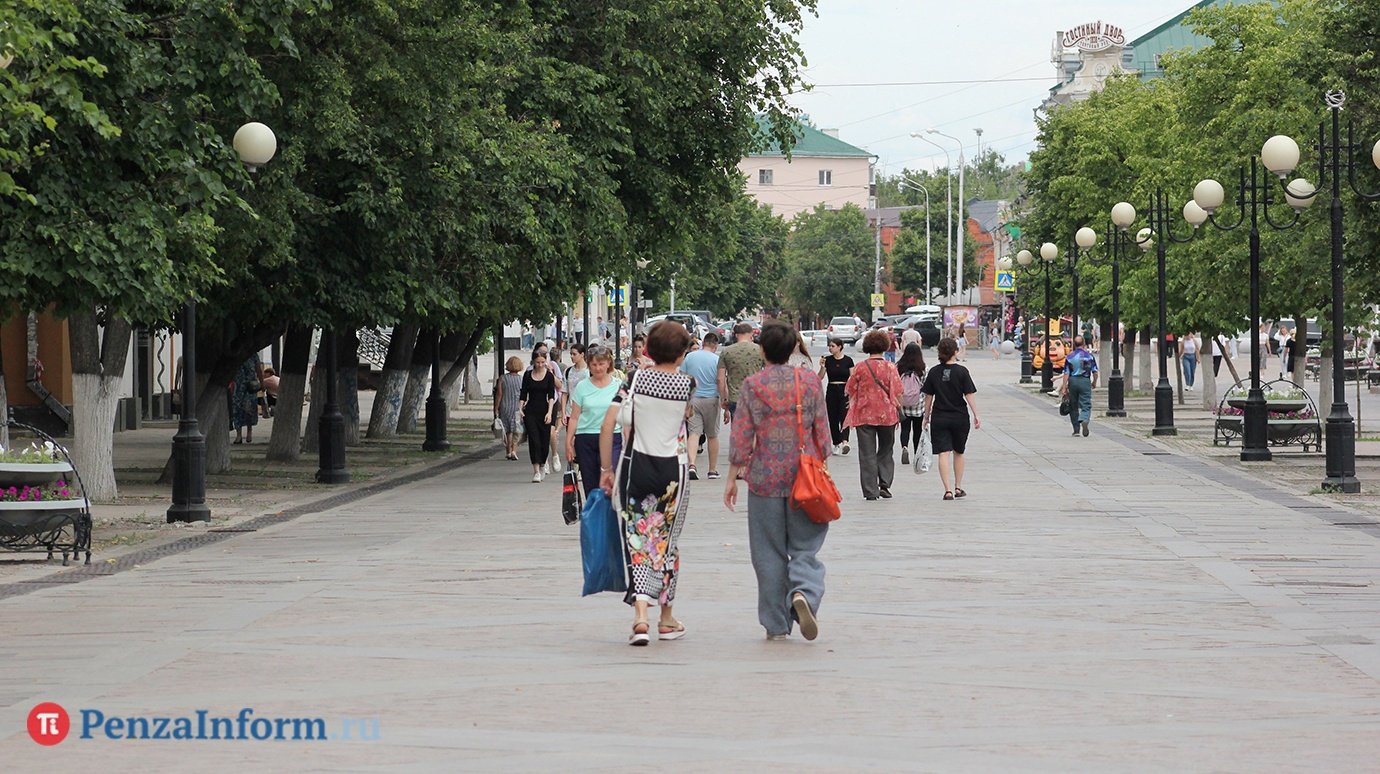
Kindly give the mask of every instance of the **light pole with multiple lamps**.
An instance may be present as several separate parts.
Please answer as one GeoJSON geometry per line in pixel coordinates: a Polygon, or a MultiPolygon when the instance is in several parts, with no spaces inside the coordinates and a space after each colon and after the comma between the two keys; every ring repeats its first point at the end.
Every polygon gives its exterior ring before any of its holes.
{"type": "MultiPolygon", "coordinates": [[[[178,430],[173,439],[173,468],[171,504],[166,513],[166,523],[209,521],[211,516],[206,500],[206,455],[205,436],[200,432],[197,418],[196,323],[196,300],[192,296],[183,307],[181,327],[184,345],[178,430]]],[[[272,159],[277,149],[276,137],[270,128],[258,121],[243,124],[235,133],[231,144],[251,174],[272,159]]]]}
{"type": "MultiPolygon", "coordinates": [[[[1345,396],[1344,323],[1344,254],[1343,207],[1341,199],[1341,176],[1345,172],[1350,189],[1361,201],[1369,202],[1380,201],[1380,194],[1361,191],[1356,182],[1357,154],[1365,149],[1354,141],[1354,128],[1349,124],[1345,144],[1341,137],[1340,114],[1345,104],[1345,94],[1340,90],[1326,92],[1325,103],[1330,112],[1331,130],[1330,138],[1325,123],[1320,123],[1317,143],[1319,182],[1317,190],[1304,191],[1297,184],[1284,182],[1297,166],[1300,156],[1299,145],[1290,137],[1279,135],[1269,138],[1262,148],[1260,158],[1265,167],[1277,176],[1287,198],[1305,200],[1315,198],[1322,190],[1330,187],[1331,265],[1331,343],[1333,363],[1333,390],[1332,403],[1325,424],[1326,476],[1321,485],[1325,491],[1355,493],[1360,492],[1360,483],[1355,474],[1355,428],[1345,396]]],[[[1371,148],[1371,161],[1380,168],[1380,141],[1371,148]]]]}
{"type": "Polygon", "coordinates": [[[953,304],[952,293],[956,290],[960,296],[960,303],[966,303],[965,293],[963,285],[963,268],[964,256],[963,251],[964,237],[966,230],[966,220],[963,214],[965,199],[965,168],[966,164],[964,146],[963,142],[957,137],[941,132],[934,128],[930,128],[926,130],[928,134],[934,134],[954,141],[958,146],[959,188],[957,204],[958,214],[957,223],[953,225],[955,246],[954,254],[955,280],[951,289],[949,303],[953,304]]]}
{"type": "MultiPolygon", "coordinates": [[[[1268,408],[1261,386],[1260,373],[1262,366],[1260,355],[1260,222],[1262,214],[1267,225],[1278,230],[1289,229],[1298,223],[1301,211],[1312,201],[1313,185],[1305,180],[1296,180],[1290,183],[1286,199],[1293,209],[1293,219],[1280,224],[1271,217],[1269,206],[1278,202],[1271,194],[1272,185],[1260,179],[1257,158],[1251,157],[1249,185],[1244,166],[1240,171],[1236,203],[1240,209],[1238,219],[1231,226],[1219,222],[1215,214],[1225,200],[1225,190],[1217,180],[1205,179],[1195,186],[1193,203],[1203,211],[1212,225],[1223,231],[1234,231],[1249,222],[1249,296],[1251,347],[1251,373],[1248,394],[1243,410],[1241,461],[1267,461],[1273,458],[1268,443],[1268,408]],[[1304,194],[1308,198],[1297,198],[1293,193],[1304,194]]],[[[1186,205],[1185,216],[1193,225],[1199,216],[1186,205]]]]}
{"type": "MultiPolygon", "coordinates": [[[[926,237],[925,246],[926,270],[925,303],[929,304],[932,299],[931,266],[930,255],[930,198],[927,187],[907,178],[901,177],[897,187],[903,189],[908,186],[925,194],[925,217],[926,237]]],[[[880,292],[880,287],[874,292],[880,292]]]]}
{"type": "Polygon", "coordinates": [[[1111,329],[1113,338],[1112,355],[1112,370],[1107,382],[1108,402],[1106,417],[1125,417],[1124,397],[1125,393],[1124,378],[1120,368],[1120,351],[1122,343],[1120,309],[1120,271],[1122,259],[1131,260],[1132,253],[1129,249],[1133,241],[1127,231],[1136,219],[1136,211],[1130,203],[1122,202],[1112,207],[1111,218],[1113,227],[1109,232],[1111,243],[1109,253],[1100,260],[1093,258],[1094,262],[1110,261],[1112,269],[1112,314],[1111,329]]]}
{"type": "Polygon", "coordinates": [[[946,281],[945,296],[946,304],[951,303],[951,296],[953,287],[953,213],[952,176],[949,172],[953,163],[948,149],[933,140],[928,138],[924,132],[912,132],[910,137],[922,140],[938,148],[945,154],[946,162],[946,185],[947,189],[946,228],[946,281]]]}
{"type": "MultiPolygon", "coordinates": [[[[1049,342],[1051,334],[1050,316],[1051,312],[1051,299],[1050,276],[1051,268],[1058,255],[1058,248],[1054,243],[1046,242],[1039,247],[1040,257],[1040,269],[1044,275],[1044,288],[1045,292],[1044,307],[1045,330],[1043,340],[1043,360],[1041,368],[1041,392],[1053,392],[1053,368],[1049,348],[1049,342]]],[[[1028,268],[1036,261],[1030,250],[1021,250],[1017,255],[1017,262],[1020,266],[1028,268]]],[[[1027,325],[1027,338],[1030,336],[1027,325]]]]}

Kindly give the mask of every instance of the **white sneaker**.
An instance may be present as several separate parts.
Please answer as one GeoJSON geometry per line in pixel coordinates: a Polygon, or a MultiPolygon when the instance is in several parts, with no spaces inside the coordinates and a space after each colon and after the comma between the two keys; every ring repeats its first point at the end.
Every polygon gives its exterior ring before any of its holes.
{"type": "Polygon", "coordinates": [[[543,475],[541,471],[539,471],[533,474],[532,483],[539,483],[542,481],[543,475]]]}
{"type": "Polygon", "coordinates": [[[553,451],[551,459],[551,464],[552,470],[561,470],[561,461],[559,455],[553,451]]]}

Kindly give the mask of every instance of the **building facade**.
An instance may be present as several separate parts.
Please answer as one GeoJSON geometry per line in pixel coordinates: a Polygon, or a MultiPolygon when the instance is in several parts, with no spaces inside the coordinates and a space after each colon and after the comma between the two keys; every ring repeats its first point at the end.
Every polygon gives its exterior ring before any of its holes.
{"type": "Polygon", "coordinates": [[[820,130],[803,123],[796,123],[796,140],[789,159],[774,142],[758,152],[744,157],[737,166],[747,181],[747,192],[758,201],[771,207],[774,213],[789,220],[801,212],[810,211],[821,205],[828,209],[838,209],[851,202],[863,210],[871,206],[875,155],[838,139],[836,130],[820,130]]]}

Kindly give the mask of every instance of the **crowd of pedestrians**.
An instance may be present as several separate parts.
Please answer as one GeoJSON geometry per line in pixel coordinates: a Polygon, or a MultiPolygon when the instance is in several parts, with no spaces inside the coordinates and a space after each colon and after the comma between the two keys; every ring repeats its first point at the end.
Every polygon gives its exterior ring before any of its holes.
{"type": "Polygon", "coordinates": [[[822,461],[857,447],[863,500],[891,499],[896,485],[896,440],[899,427],[902,466],[924,453],[938,456],[945,501],[965,497],[961,479],[970,418],[978,426],[972,377],[956,361],[960,347],[952,336],[939,342],[939,364],[928,369],[918,332],[871,331],[861,340],[862,359],[854,360],[841,340],[829,339],[828,352],[815,359],[801,333],[783,322],[737,323],[727,344],[713,331],[698,340],[681,324],[665,320],[630,341],[624,369],[614,369],[614,351],[598,342],[576,342],[569,350],[570,366],[562,368],[548,343],[537,341],[528,363],[512,356],[494,385],[494,413],[510,461],[524,438],[535,484],[561,468],[561,448],[587,496],[599,488],[609,494],[621,531],[628,583],[624,599],[634,612],[628,643],[643,647],[655,639],[676,640],[688,630],[672,613],[680,571],[680,542],[694,481],[725,478],[723,503],[735,511],[745,485],[749,552],[758,583],[758,618],[769,640],[785,639],[797,630],[806,639],[816,638],[826,570],[819,557],[829,524],[812,520],[790,497],[805,454],[822,461]],[[719,471],[722,438],[729,438],[727,472],[719,471]]]}

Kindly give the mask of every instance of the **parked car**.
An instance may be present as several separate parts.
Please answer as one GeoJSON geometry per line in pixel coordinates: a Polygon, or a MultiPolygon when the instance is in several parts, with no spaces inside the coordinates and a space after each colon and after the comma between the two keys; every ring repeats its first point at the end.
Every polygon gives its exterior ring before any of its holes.
{"type": "Polygon", "coordinates": [[[702,339],[711,329],[709,323],[694,314],[679,312],[659,315],[648,318],[645,323],[647,328],[658,322],[669,320],[680,323],[697,339],[702,339]]]}
{"type": "Polygon", "coordinates": [[[861,320],[852,316],[835,316],[830,322],[826,329],[828,334],[849,344],[855,344],[861,339],[865,329],[861,320]]]}
{"type": "Polygon", "coordinates": [[[813,356],[818,356],[827,352],[827,348],[829,335],[827,331],[821,330],[804,330],[800,332],[807,344],[813,356]]]}
{"type": "MultiPolygon", "coordinates": [[[[1314,318],[1307,320],[1306,344],[1310,346],[1320,345],[1322,340],[1322,333],[1319,321],[1314,318]]],[[[1271,324],[1270,329],[1270,335],[1272,339],[1278,334],[1281,326],[1293,331],[1296,327],[1293,318],[1283,318],[1271,324]]],[[[1272,347],[1272,352],[1277,348],[1272,347]]]]}
{"type": "Polygon", "coordinates": [[[905,314],[885,315],[874,321],[870,327],[874,330],[885,329],[890,329],[913,316],[907,313],[905,314]]]}
{"type": "Polygon", "coordinates": [[[893,332],[898,335],[913,328],[921,335],[922,347],[936,347],[942,334],[940,319],[929,314],[915,314],[907,316],[907,319],[893,327],[893,332]]]}

